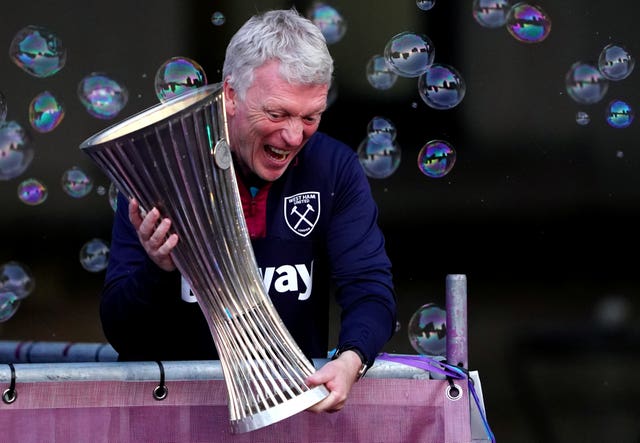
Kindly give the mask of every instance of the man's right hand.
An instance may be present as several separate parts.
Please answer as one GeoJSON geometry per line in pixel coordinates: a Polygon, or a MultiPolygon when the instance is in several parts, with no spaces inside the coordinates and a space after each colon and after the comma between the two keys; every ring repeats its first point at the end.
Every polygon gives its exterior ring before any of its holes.
{"type": "Polygon", "coordinates": [[[171,221],[167,218],[160,220],[160,214],[157,208],[152,208],[147,214],[142,214],[138,203],[133,197],[129,204],[129,218],[135,229],[138,235],[139,240],[151,260],[164,270],[169,271],[176,269],[176,267],[171,256],[171,252],[178,242],[178,235],[174,233],[168,235],[171,225],[171,221]]]}

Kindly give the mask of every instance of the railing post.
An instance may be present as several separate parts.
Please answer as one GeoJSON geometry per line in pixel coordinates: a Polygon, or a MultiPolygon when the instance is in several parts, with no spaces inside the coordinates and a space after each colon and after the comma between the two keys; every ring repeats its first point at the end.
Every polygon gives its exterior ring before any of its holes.
{"type": "Polygon", "coordinates": [[[447,330],[446,339],[446,357],[448,363],[468,369],[467,318],[467,278],[465,274],[448,274],[446,277],[446,326],[447,330]]]}

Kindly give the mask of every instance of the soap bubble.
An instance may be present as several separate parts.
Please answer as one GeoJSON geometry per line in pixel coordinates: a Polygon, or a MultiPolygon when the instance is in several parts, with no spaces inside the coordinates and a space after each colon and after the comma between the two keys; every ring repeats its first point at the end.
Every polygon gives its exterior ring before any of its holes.
{"type": "Polygon", "coordinates": [[[95,238],[85,243],[82,247],[79,253],[79,257],[81,265],[84,269],[90,272],[99,272],[105,269],[108,265],[109,251],[109,247],[103,239],[95,238]]]}
{"type": "Polygon", "coordinates": [[[32,162],[34,155],[34,151],[29,134],[24,129],[20,124],[14,121],[5,121],[0,123],[0,180],[9,180],[22,174],[32,162]]]}
{"type": "Polygon", "coordinates": [[[419,170],[425,175],[434,178],[440,178],[448,174],[452,169],[456,160],[456,152],[452,145],[446,141],[442,140],[432,140],[424,145],[419,152],[417,161],[419,170]]]}
{"type": "Polygon", "coordinates": [[[598,63],[598,67],[601,73],[609,80],[618,81],[627,78],[633,70],[635,65],[635,60],[624,46],[620,44],[609,44],[603,48],[599,56],[598,63]]]}
{"type": "Polygon", "coordinates": [[[154,85],[156,95],[161,102],[165,102],[170,99],[190,90],[198,88],[207,84],[207,78],[204,70],[200,64],[190,58],[184,57],[172,57],[161,64],[155,74],[154,85]]]}
{"type": "Polygon", "coordinates": [[[30,269],[25,265],[17,261],[9,261],[0,266],[0,292],[12,292],[19,299],[25,298],[31,294],[35,288],[35,280],[30,269]]]}
{"type": "Polygon", "coordinates": [[[29,74],[40,78],[49,77],[55,74],[63,68],[65,64],[67,54],[61,40],[53,33],[41,26],[29,25],[18,31],[10,44],[9,55],[12,61],[19,67],[29,74]]]}
{"type": "Polygon", "coordinates": [[[61,178],[61,185],[65,193],[74,198],[82,198],[89,194],[93,188],[93,180],[81,169],[75,166],[64,172],[61,178]]]}
{"type": "Polygon", "coordinates": [[[395,140],[397,132],[396,128],[393,122],[387,118],[380,116],[374,116],[369,122],[367,128],[367,133],[370,139],[375,143],[391,143],[395,140]]]}
{"type": "Polygon", "coordinates": [[[99,119],[107,120],[116,117],[127,103],[129,95],[127,89],[115,80],[103,73],[98,73],[94,72],[84,77],[78,84],[77,93],[80,100],[90,115],[99,119]]]}
{"type": "Polygon", "coordinates": [[[312,5],[306,17],[311,20],[320,30],[325,38],[327,44],[334,44],[341,40],[345,34],[347,29],[346,23],[341,14],[333,7],[321,2],[317,2],[312,5]]]}
{"type": "Polygon", "coordinates": [[[20,299],[12,292],[0,291],[0,323],[9,320],[17,311],[20,304],[20,299]]]}
{"type": "Polygon", "coordinates": [[[418,84],[418,90],[420,95],[423,100],[429,107],[440,110],[453,108],[459,104],[463,99],[466,93],[466,83],[458,71],[450,65],[439,63],[434,63],[427,68],[426,72],[419,77],[418,84]]]}
{"type": "Polygon", "coordinates": [[[17,193],[18,191],[18,198],[24,203],[31,206],[35,206],[41,204],[47,199],[48,193],[47,187],[35,178],[30,178],[21,182],[18,186],[17,193]]]}
{"type": "Polygon", "coordinates": [[[421,355],[434,356],[446,356],[446,311],[433,303],[427,303],[419,308],[412,316],[409,322],[408,329],[408,334],[410,343],[415,350],[421,355]]]}
{"type": "Polygon", "coordinates": [[[434,6],[436,2],[436,0],[416,0],[416,4],[419,9],[425,11],[431,10],[434,6]]]}
{"type": "Polygon", "coordinates": [[[578,111],[576,114],[576,123],[582,126],[588,125],[590,122],[590,117],[588,113],[584,111],[578,111]]]}
{"type": "Polygon", "coordinates": [[[109,187],[108,192],[108,198],[110,205],[114,212],[117,210],[117,202],[118,190],[114,183],[112,182],[109,187]]]}
{"type": "Polygon", "coordinates": [[[357,152],[359,161],[368,177],[378,179],[386,178],[393,174],[399,166],[401,158],[401,151],[399,146],[395,141],[388,139],[377,141],[368,136],[360,143],[357,152]]]}
{"type": "Polygon", "coordinates": [[[381,90],[386,90],[391,88],[396,83],[398,76],[388,65],[383,55],[374,55],[369,60],[366,67],[366,73],[368,82],[375,88],[381,90]]]}
{"type": "Polygon", "coordinates": [[[605,95],[608,90],[609,85],[609,81],[593,63],[578,61],[571,66],[565,77],[565,83],[566,89],[570,97],[579,104],[591,104],[599,102],[605,95]]]}
{"type": "Polygon", "coordinates": [[[630,105],[624,101],[615,99],[610,102],[607,107],[605,116],[608,124],[614,128],[626,128],[634,121],[634,112],[630,105]]]}
{"type": "Polygon", "coordinates": [[[226,19],[223,13],[218,11],[216,11],[212,14],[211,19],[211,23],[215,26],[220,26],[224,24],[226,20],[226,19]]]}
{"type": "Polygon", "coordinates": [[[386,45],[384,51],[384,56],[387,63],[391,70],[397,74],[404,77],[417,77],[425,72],[429,66],[433,63],[435,56],[435,49],[431,41],[428,36],[407,31],[398,34],[391,38],[386,45]]]}
{"type": "Polygon", "coordinates": [[[44,91],[36,96],[31,102],[29,108],[29,121],[32,127],[37,131],[41,133],[46,133],[55,129],[64,118],[65,113],[63,104],[49,91],[44,91]]]}
{"type": "Polygon", "coordinates": [[[505,25],[509,11],[511,7],[511,2],[508,0],[474,0],[473,5],[473,16],[477,23],[484,27],[491,28],[497,28],[505,25]]]}
{"type": "Polygon", "coordinates": [[[551,21],[547,14],[539,6],[521,2],[514,5],[508,12],[506,26],[509,33],[517,40],[524,43],[537,43],[546,39],[551,30],[551,21]]]}

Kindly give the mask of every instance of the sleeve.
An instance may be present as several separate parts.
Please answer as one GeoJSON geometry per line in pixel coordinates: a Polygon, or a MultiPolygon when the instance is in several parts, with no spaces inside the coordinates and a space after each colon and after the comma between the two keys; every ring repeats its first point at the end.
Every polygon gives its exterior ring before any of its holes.
{"type": "Polygon", "coordinates": [[[121,360],[139,359],[144,360],[172,359],[172,349],[179,348],[181,315],[186,308],[178,305],[198,305],[181,302],[180,295],[180,275],[178,271],[166,272],[157,267],[147,256],[128,217],[128,200],[119,193],[111,239],[109,260],[100,302],[100,316],[105,337],[119,354],[121,360]]]}
{"type": "Polygon", "coordinates": [[[328,250],[336,292],[336,299],[341,309],[341,319],[338,348],[354,347],[360,350],[367,360],[367,364],[371,365],[380,351],[395,331],[396,317],[396,299],[391,270],[392,266],[385,249],[385,242],[383,234],[377,223],[378,209],[372,195],[368,180],[354,151],[349,150],[348,158],[340,160],[335,179],[335,200],[327,240],[328,250]]]}

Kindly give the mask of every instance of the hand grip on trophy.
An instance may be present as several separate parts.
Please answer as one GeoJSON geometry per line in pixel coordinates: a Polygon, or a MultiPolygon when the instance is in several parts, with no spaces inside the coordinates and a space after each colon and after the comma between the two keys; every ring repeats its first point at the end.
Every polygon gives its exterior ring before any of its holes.
{"type": "Polygon", "coordinates": [[[166,271],[171,271],[177,268],[171,256],[171,252],[178,242],[178,235],[175,233],[170,233],[171,225],[170,219],[166,218],[162,218],[160,213],[157,208],[153,208],[148,212],[141,209],[136,199],[132,198],[129,204],[129,218],[137,232],[139,240],[150,258],[159,267],[166,271]]]}

